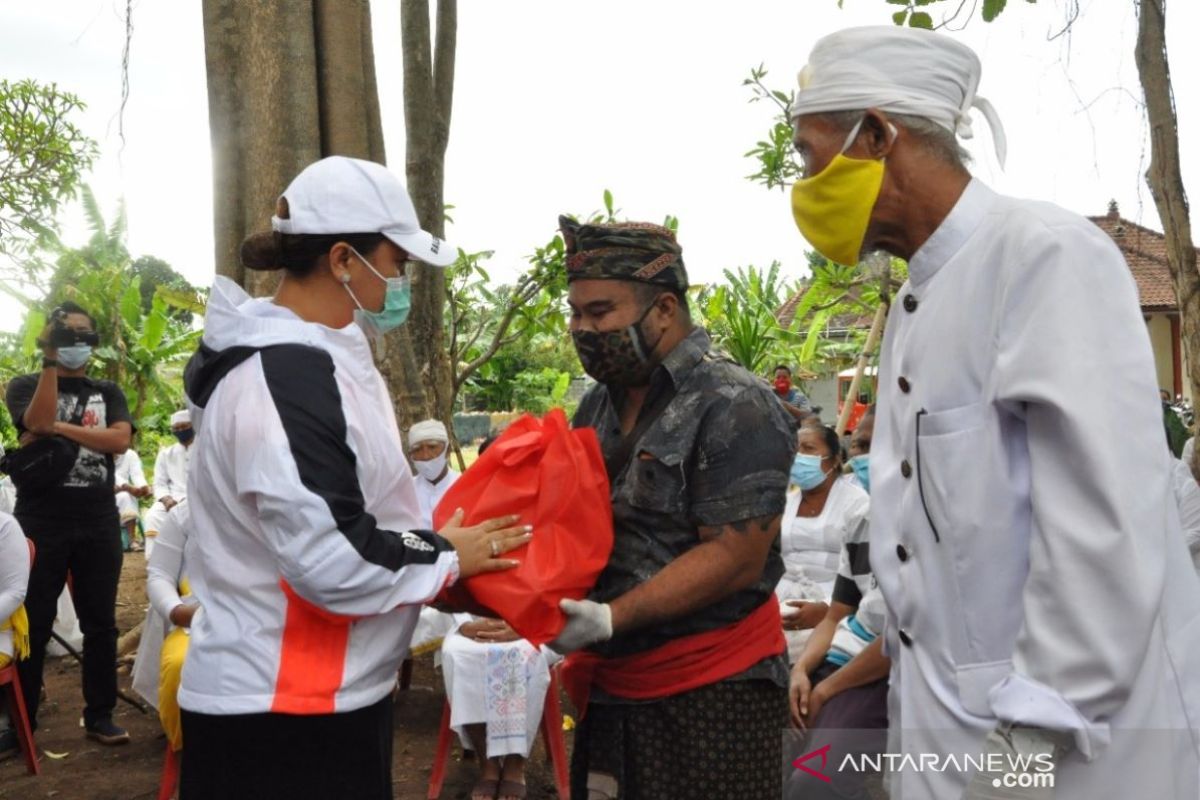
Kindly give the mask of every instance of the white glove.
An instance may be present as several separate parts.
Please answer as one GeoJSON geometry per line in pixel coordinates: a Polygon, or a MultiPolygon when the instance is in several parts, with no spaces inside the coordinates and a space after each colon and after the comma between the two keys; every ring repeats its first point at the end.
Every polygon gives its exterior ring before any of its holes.
{"type": "Polygon", "coordinates": [[[560,608],[567,616],[566,624],[556,639],[547,645],[553,650],[564,655],[592,644],[610,639],[613,633],[611,607],[607,604],[587,600],[577,601],[563,598],[560,602],[560,608]]]}
{"type": "Polygon", "coordinates": [[[962,800],[1053,800],[1057,766],[1066,749],[1062,734],[1037,728],[1002,725],[987,736],[984,754],[1000,764],[1003,768],[993,771],[981,770],[974,773],[962,800]]]}

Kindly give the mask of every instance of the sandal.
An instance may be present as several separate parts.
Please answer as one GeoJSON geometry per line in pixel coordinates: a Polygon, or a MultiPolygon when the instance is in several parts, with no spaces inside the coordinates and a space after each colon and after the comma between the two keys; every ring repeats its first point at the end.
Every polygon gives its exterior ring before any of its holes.
{"type": "Polygon", "coordinates": [[[512,798],[515,800],[523,800],[526,798],[527,790],[526,784],[514,781],[501,780],[498,785],[496,798],[512,798]]]}
{"type": "Polygon", "coordinates": [[[480,779],[474,785],[471,790],[470,796],[473,800],[478,797],[491,798],[495,798],[496,794],[501,782],[493,779],[480,779]]]}

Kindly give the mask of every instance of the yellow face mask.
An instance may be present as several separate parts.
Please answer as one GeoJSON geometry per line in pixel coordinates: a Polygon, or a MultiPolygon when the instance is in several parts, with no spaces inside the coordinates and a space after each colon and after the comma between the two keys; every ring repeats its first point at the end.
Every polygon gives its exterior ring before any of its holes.
{"type": "Polygon", "coordinates": [[[842,149],[823,170],[814,176],[800,179],[793,185],[791,199],[793,215],[800,232],[821,255],[838,264],[853,265],[858,263],[871,213],[880,191],[884,174],[884,160],[850,158],[844,154],[854,140],[862,124],[861,119],[851,131],[842,149]]]}

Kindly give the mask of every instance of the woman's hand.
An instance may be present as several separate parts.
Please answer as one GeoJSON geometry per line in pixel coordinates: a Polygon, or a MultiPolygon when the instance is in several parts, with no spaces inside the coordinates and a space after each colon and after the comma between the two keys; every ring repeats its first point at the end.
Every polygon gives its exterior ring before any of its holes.
{"type": "Polygon", "coordinates": [[[517,632],[503,620],[486,618],[465,623],[459,628],[459,633],[474,641],[484,643],[499,643],[516,641],[521,638],[517,632]]]}
{"type": "Polygon", "coordinates": [[[465,578],[477,574],[511,569],[519,565],[519,561],[499,557],[526,544],[532,539],[532,526],[516,524],[520,517],[513,515],[492,519],[471,527],[461,527],[465,512],[459,508],[439,533],[452,544],[458,554],[460,577],[465,578]]]}
{"type": "Polygon", "coordinates": [[[827,603],[799,600],[789,600],[784,603],[791,608],[798,609],[798,611],[783,617],[783,629],[788,630],[807,630],[815,628],[825,617],[829,609],[827,603]]]}
{"type": "Polygon", "coordinates": [[[810,696],[813,690],[810,679],[802,664],[798,663],[792,670],[789,683],[789,708],[792,725],[801,730],[806,730],[806,719],[809,709],[810,696]]]}

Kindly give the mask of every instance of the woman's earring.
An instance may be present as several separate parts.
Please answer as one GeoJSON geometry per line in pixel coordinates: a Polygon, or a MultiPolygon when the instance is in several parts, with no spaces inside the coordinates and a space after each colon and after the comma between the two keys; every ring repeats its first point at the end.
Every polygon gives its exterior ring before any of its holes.
{"type": "Polygon", "coordinates": [[[342,273],[339,277],[340,282],[344,284],[348,284],[351,280],[351,276],[347,273],[342,273]]]}

